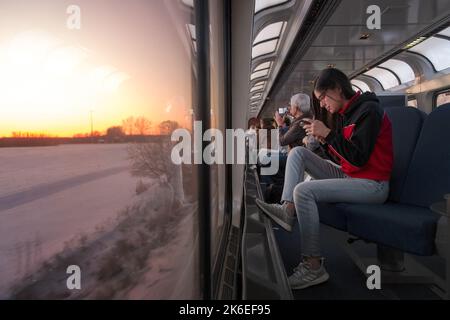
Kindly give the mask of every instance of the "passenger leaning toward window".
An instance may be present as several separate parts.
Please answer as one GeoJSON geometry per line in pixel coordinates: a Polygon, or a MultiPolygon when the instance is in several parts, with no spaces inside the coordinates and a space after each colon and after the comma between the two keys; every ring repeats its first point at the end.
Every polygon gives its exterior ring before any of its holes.
{"type": "Polygon", "coordinates": [[[322,122],[318,120],[312,121],[305,129],[308,135],[313,135],[325,145],[329,152],[340,159],[341,167],[335,166],[303,147],[296,148],[291,151],[288,158],[283,191],[282,204],[267,204],[257,200],[258,207],[288,231],[292,230],[296,212],[300,229],[302,261],[289,278],[289,283],[293,289],[301,289],[324,282],[330,278],[324,267],[319,238],[320,223],[317,203],[322,202],[334,203],[339,202],[380,204],[385,202],[388,196],[390,179],[393,163],[392,130],[390,121],[382,109],[375,94],[369,93],[355,93],[347,76],[337,69],[330,68],[321,72],[315,84],[314,93],[324,108],[330,113],[339,115],[335,130],[331,130],[322,122]],[[306,170],[315,180],[303,182],[306,170]]]}
{"type": "Polygon", "coordinates": [[[288,109],[289,113],[294,119],[288,126],[284,123],[289,119],[286,115],[284,119],[277,111],[275,114],[274,119],[278,127],[278,140],[279,148],[278,152],[272,152],[272,154],[279,157],[279,174],[284,177],[284,171],[289,150],[298,146],[303,146],[302,140],[306,137],[306,133],[302,125],[302,119],[306,118],[311,116],[310,97],[305,94],[300,93],[291,97],[291,100],[288,109]]]}
{"type": "Polygon", "coordinates": [[[294,119],[286,132],[283,128],[283,119],[277,111],[274,118],[277,123],[279,127],[279,142],[281,147],[288,146],[292,148],[299,146],[303,146],[302,140],[306,135],[305,131],[302,125],[302,121],[304,118],[311,117],[311,112],[310,98],[307,94],[300,93],[292,96],[290,104],[288,108],[289,113],[294,119]]]}
{"type": "Polygon", "coordinates": [[[261,176],[260,181],[269,185],[265,198],[272,203],[279,201],[281,194],[281,188],[285,179],[285,169],[289,150],[298,146],[303,146],[302,140],[306,137],[306,133],[302,125],[302,121],[304,118],[311,117],[310,97],[307,94],[299,93],[292,96],[288,108],[289,113],[294,119],[288,127],[284,125],[286,120],[276,111],[274,118],[278,126],[278,141],[279,146],[278,150],[271,150],[270,156],[262,157],[260,155],[260,163],[270,163],[273,156],[278,157],[279,168],[277,174],[270,176],[261,176]]]}

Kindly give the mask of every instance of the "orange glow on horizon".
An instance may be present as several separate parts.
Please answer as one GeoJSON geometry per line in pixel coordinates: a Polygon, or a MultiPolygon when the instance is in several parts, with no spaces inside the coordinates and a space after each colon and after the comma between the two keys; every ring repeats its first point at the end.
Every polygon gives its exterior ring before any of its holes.
{"type": "MultiPolygon", "coordinates": [[[[0,43],[0,87],[4,93],[0,97],[0,137],[11,137],[13,132],[45,133],[50,136],[71,137],[77,134],[91,134],[91,115],[92,113],[93,130],[104,134],[109,127],[122,125],[122,121],[130,117],[144,117],[153,122],[149,134],[159,134],[158,125],[165,120],[177,121],[181,126],[190,127],[190,97],[185,98],[182,93],[170,99],[164,98],[173,94],[173,89],[168,87],[166,83],[154,79],[150,86],[147,79],[97,61],[95,56],[87,49],[67,43],[45,32],[32,30],[16,35],[4,43],[0,43]]],[[[183,91],[189,92],[188,82],[183,91]]]]}

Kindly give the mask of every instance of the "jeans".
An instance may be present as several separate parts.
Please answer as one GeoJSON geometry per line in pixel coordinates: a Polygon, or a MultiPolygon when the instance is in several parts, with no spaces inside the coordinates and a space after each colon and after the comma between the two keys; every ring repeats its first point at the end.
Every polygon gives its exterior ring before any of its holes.
{"type": "Polygon", "coordinates": [[[271,175],[266,175],[260,174],[260,182],[263,183],[270,184],[274,183],[279,180],[284,181],[285,170],[288,156],[287,153],[283,153],[276,150],[270,150],[269,154],[267,149],[265,152],[260,152],[258,156],[258,162],[260,167],[271,167],[271,159],[274,157],[278,157],[278,169],[276,173],[271,175]]]}
{"type": "Polygon", "coordinates": [[[367,179],[359,179],[349,177],[343,173],[339,167],[321,158],[311,151],[303,147],[297,147],[290,151],[287,162],[282,200],[294,203],[300,228],[302,256],[320,257],[320,223],[317,205],[318,202],[334,203],[339,202],[374,204],[381,204],[385,202],[388,196],[389,190],[389,181],[378,181],[367,179]],[[305,170],[315,180],[304,182],[305,170]]]}

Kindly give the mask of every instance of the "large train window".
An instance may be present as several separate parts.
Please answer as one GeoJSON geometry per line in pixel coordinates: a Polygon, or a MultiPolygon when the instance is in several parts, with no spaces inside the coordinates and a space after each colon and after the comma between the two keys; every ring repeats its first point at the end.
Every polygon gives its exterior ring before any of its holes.
{"type": "Polygon", "coordinates": [[[380,65],[378,66],[384,68],[392,73],[396,76],[397,76],[401,83],[402,84],[415,80],[415,75],[413,70],[410,65],[403,61],[395,59],[391,59],[380,65]]]}
{"type": "Polygon", "coordinates": [[[393,72],[392,72],[388,70],[376,67],[366,72],[365,75],[367,75],[374,78],[379,81],[379,82],[382,86],[384,90],[387,90],[397,86],[401,84],[400,83],[398,79],[393,72]]]}
{"type": "Polygon", "coordinates": [[[369,92],[371,91],[369,86],[364,82],[360,80],[353,79],[351,82],[353,86],[355,91],[360,91],[364,93],[365,92],[369,92]]]}
{"type": "MultiPolygon", "coordinates": [[[[69,6],[67,1],[45,1],[1,0],[0,5],[0,128],[0,299],[196,299],[201,297],[200,286],[197,216],[198,198],[195,165],[175,165],[170,156],[171,146],[170,135],[177,128],[191,129],[196,110],[195,16],[192,1],[103,1],[79,0],[69,6]]],[[[215,192],[218,211],[223,205],[220,189],[215,192]]],[[[220,98],[216,98],[214,114],[220,116],[220,98]]],[[[215,180],[222,178],[218,169],[215,180]]]]}
{"type": "Polygon", "coordinates": [[[450,67],[450,42],[447,38],[445,39],[440,38],[436,37],[431,37],[423,42],[408,50],[418,53],[427,58],[432,64],[434,68],[437,72],[444,70],[450,67]]]}
{"type": "Polygon", "coordinates": [[[437,93],[435,97],[435,106],[438,107],[448,103],[450,103],[450,89],[447,89],[447,90],[437,93]]]}

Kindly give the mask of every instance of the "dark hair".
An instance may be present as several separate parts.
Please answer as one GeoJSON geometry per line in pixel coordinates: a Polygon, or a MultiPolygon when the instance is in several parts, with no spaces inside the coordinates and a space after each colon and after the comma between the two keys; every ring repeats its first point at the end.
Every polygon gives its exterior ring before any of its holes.
{"type": "MultiPolygon", "coordinates": [[[[262,125],[258,130],[264,129],[268,131],[266,133],[267,141],[267,146],[265,146],[269,149],[271,149],[271,130],[275,129],[274,123],[272,118],[264,118],[259,120],[262,122],[262,125]]],[[[258,146],[260,142],[259,139],[259,132],[258,134],[258,146]]]]}
{"type": "Polygon", "coordinates": [[[248,127],[249,129],[252,125],[256,127],[256,129],[259,125],[260,124],[258,119],[254,117],[252,119],[251,117],[248,121],[248,127]]]}
{"type": "Polygon", "coordinates": [[[262,129],[273,129],[275,128],[274,124],[274,120],[271,118],[263,118],[262,121],[263,122],[261,130],[262,129]]]}
{"type": "Polygon", "coordinates": [[[353,89],[350,81],[346,75],[341,71],[337,69],[333,68],[328,68],[321,71],[317,79],[316,79],[314,87],[316,91],[322,92],[330,89],[332,90],[337,88],[341,89],[343,94],[346,99],[350,99],[357,93],[353,89]]]}
{"type": "Polygon", "coordinates": [[[326,109],[320,106],[320,102],[314,94],[314,91],[312,94],[312,112],[315,120],[318,120],[323,122],[327,127],[333,131],[335,130],[336,126],[337,118],[337,114],[333,114],[329,113],[326,109]]]}

